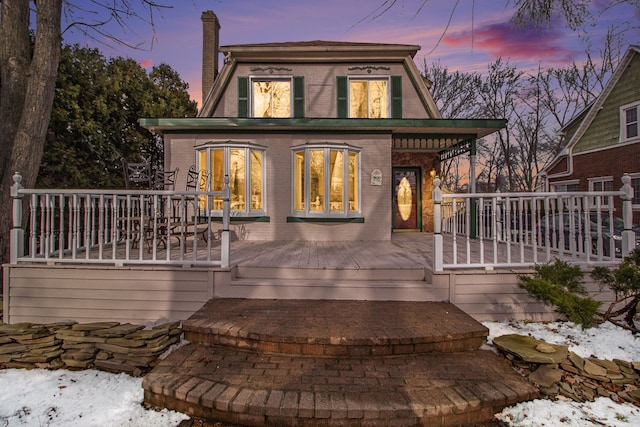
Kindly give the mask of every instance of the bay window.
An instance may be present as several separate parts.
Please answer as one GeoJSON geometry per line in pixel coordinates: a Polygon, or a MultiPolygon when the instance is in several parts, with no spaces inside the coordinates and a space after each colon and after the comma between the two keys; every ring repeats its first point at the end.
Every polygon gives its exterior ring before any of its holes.
{"type": "MultiPolygon", "coordinates": [[[[262,214],[265,209],[265,169],[264,165],[265,149],[251,144],[241,143],[235,144],[225,143],[221,144],[209,143],[196,149],[197,156],[197,169],[206,171],[207,177],[207,190],[214,191],[222,191],[224,184],[224,176],[229,175],[230,197],[230,209],[234,215],[262,214]]],[[[223,205],[221,196],[214,196],[206,200],[201,200],[199,208],[214,212],[221,213],[223,205]]]]}
{"type": "Polygon", "coordinates": [[[322,144],[293,148],[293,213],[298,216],[328,216],[343,217],[354,216],[360,212],[360,179],[359,164],[360,148],[344,145],[322,144]]]}

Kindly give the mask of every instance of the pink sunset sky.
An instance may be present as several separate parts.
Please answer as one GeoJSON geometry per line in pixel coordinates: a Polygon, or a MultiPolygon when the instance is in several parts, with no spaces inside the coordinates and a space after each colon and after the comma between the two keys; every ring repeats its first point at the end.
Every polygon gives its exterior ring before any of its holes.
{"type": "MultiPolygon", "coordinates": [[[[490,62],[500,57],[511,60],[523,69],[560,66],[583,59],[585,46],[577,35],[568,30],[560,21],[543,30],[516,30],[510,23],[512,11],[509,0],[397,0],[390,9],[380,16],[376,9],[385,4],[385,0],[173,0],[163,0],[159,3],[174,6],[154,14],[155,34],[148,22],[130,21],[126,31],[114,24],[109,32],[139,48],[134,49],[117,44],[99,36],[92,40],[72,31],[64,33],[64,42],[99,48],[105,56],[132,57],[147,69],[166,62],[188,83],[191,97],[200,104],[202,39],[201,13],[206,10],[214,10],[221,24],[220,45],[317,40],[412,44],[423,47],[414,60],[421,71],[425,62],[439,61],[451,71],[456,70],[484,72],[490,62]]],[[[607,25],[633,19],[640,20],[635,9],[619,5],[607,11],[590,33],[595,50],[601,44],[607,25]]],[[[640,30],[636,28],[626,33],[628,44],[640,44],[640,30]]],[[[602,7],[609,0],[594,0],[592,5],[602,7]]]]}

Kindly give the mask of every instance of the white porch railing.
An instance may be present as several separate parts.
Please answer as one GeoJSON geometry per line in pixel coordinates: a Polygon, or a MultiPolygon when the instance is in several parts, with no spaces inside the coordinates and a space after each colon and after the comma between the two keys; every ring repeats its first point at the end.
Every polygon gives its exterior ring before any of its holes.
{"type": "Polygon", "coordinates": [[[131,264],[161,264],[204,265],[228,268],[230,249],[229,222],[230,213],[229,196],[229,179],[226,175],[223,191],[214,192],[146,191],[118,190],[50,190],[24,189],[21,185],[22,177],[16,172],[11,192],[13,199],[13,227],[11,233],[11,247],[10,262],[14,264],[21,261],[49,263],[94,263],[120,265],[131,264]],[[222,227],[208,215],[200,216],[201,208],[209,197],[223,199],[222,227]],[[23,200],[28,201],[28,222],[23,226],[23,200]]]}
{"type": "Polygon", "coordinates": [[[560,258],[567,259],[576,264],[616,264],[640,243],[632,225],[632,206],[633,192],[629,176],[625,175],[622,180],[624,185],[619,191],[600,192],[502,193],[443,194],[440,187],[441,181],[436,177],[433,194],[434,206],[434,271],[456,268],[526,267],[560,258]],[[614,211],[614,200],[617,196],[623,200],[622,212],[614,211]]]}

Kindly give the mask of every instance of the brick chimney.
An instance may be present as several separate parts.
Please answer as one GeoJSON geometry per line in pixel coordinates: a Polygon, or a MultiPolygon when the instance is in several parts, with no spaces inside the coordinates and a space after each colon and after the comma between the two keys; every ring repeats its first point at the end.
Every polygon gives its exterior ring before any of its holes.
{"type": "Polygon", "coordinates": [[[203,45],[202,68],[202,106],[210,91],[218,74],[219,41],[220,23],[213,11],[203,11],[201,18],[203,25],[203,45]]]}

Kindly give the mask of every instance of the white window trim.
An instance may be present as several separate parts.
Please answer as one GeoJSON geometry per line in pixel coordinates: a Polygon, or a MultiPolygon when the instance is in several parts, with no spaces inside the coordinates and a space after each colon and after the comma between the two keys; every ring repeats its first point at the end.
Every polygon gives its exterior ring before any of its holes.
{"type": "MultiPolygon", "coordinates": [[[[594,185],[597,181],[602,183],[609,182],[614,183],[614,179],[613,176],[603,176],[597,177],[588,178],[588,184],[589,192],[595,192],[594,185]]],[[[610,197],[607,196],[603,199],[602,197],[600,206],[606,208],[610,207],[609,201],[610,197]]],[[[596,209],[597,207],[597,203],[595,198],[593,198],[590,203],[591,203],[591,208],[596,209]]],[[[616,189],[611,189],[614,190],[616,189]]]]}
{"type": "MultiPolygon", "coordinates": [[[[554,188],[559,185],[563,185],[565,186],[577,184],[579,185],[580,181],[579,179],[571,179],[573,180],[556,181],[550,182],[549,185],[554,188]]],[[[554,189],[553,191],[556,192],[561,192],[554,189]]]]}
{"type": "MultiPolygon", "coordinates": [[[[264,216],[267,210],[267,203],[268,199],[267,194],[266,175],[266,147],[257,144],[225,141],[226,142],[208,142],[195,147],[196,161],[197,170],[205,169],[209,171],[209,169],[199,164],[199,157],[198,153],[202,150],[215,149],[223,149],[224,157],[224,175],[229,175],[230,169],[230,149],[258,150],[262,152],[262,159],[263,163],[262,168],[262,209],[252,209],[250,199],[245,200],[245,211],[235,210],[231,212],[231,216],[245,217],[264,216]]],[[[251,166],[249,160],[245,166],[246,170],[245,175],[245,194],[250,194],[250,188],[251,166]]],[[[210,216],[218,216],[222,214],[222,210],[211,207],[208,211],[210,216]]],[[[207,156],[208,162],[211,156],[207,156]]],[[[251,158],[246,155],[246,159],[251,158]]]]}
{"type": "Polygon", "coordinates": [[[624,143],[640,141],[640,100],[632,103],[621,106],[619,110],[619,129],[620,127],[619,136],[619,142],[624,143]],[[638,117],[638,121],[636,126],[638,127],[638,136],[630,138],[626,138],[626,118],[625,111],[632,108],[636,108],[638,117]]]}
{"type": "Polygon", "coordinates": [[[249,96],[248,103],[249,113],[249,117],[256,118],[254,115],[254,97],[253,95],[254,81],[288,81],[290,84],[290,107],[289,118],[294,117],[294,93],[293,95],[294,88],[293,75],[279,75],[275,76],[271,75],[249,75],[249,96]]]}
{"type": "MultiPolygon", "coordinates": [[[[362,191],[361,164],[361,153],[362,149],[348,144],[336,143],[321,143],[317,144],[306,144],[291,148],[291,208],[292,216],[303,218],[352,218],[361,216],[362,207],[361,203],[362,191]],[[305,167],[304,174],[307,178],[310,173],[310,165],[307,152],[310,150],[343,150],[349,153],[357,152],[358,158],[358,163],[356,172],[358,192],[357,197],[357,203],[358,209],[352,211],[348,209],[348,203],[343,203],[343,211],[330,211],[328,202],[325,198],[324,205],[323,212],[311,211],[310,206],[310,179],[305,179],[304,185],[305,205],[303,210],[296,210],[295,205],[295,169],[296,171],[295,157],[296,153],[305,152],[305,167]]],[[[348,161],[344,163],[344,182],[348,182],[348,161]]],[[[343,189],[343,196],[346,201],[348,194],[345,186],[343,189]]],[[[325,166],[327,160],[325,157],[325,166]]]]}
{"type": "Polygon", "coordinates": [[[392,100],[391,95],[391,76],[387,75],[348,75],[347,78],[347,98],[348,102],[347,109],[348,117],[351,118],[351,86],[350,84],[352,80],[361,80],[372,81],[376,80],[383,81],[383,80],[387,82],[387,99],[386,118],[391,118],[392,111],[391,108],[392,100]]]}

